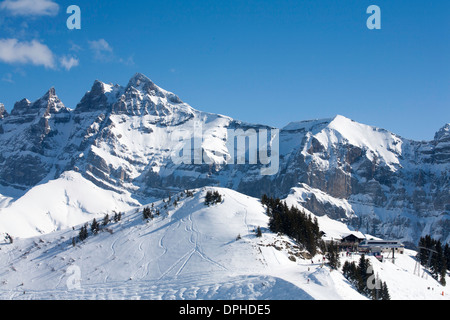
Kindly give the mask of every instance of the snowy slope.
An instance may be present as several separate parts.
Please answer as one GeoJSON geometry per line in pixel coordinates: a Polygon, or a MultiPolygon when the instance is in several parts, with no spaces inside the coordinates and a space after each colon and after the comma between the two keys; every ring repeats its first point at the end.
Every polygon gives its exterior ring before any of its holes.
{"type": "Polygon", "coordinates": [[[83,223],[94,218],[103,217],[107,212],[128,210],[140,204],[128,193],[120,194],[100,188],[84,178],[78,172],[67,171],[60,178],[38,186],[32,189],[19,199],[5,208],[0,208],[0,234],[8,233],[17,237],[32,237],[38,234],[46,234],[83,223]]]}
{"type": "MultiPolygon", "coordinates": [[[[125,213],[120,222],[111,222],[97,235],[91,235],[82,243],[78,243],[73,247],[72,238],[77,236],[79,228],[60,231],[36,238],[18,239],[12,244],[0,244],[0,299],[188,299],[292,299],[296,300],[317,299],[365,299],[354,290],[338,271],[331,271],[321,264],[321,255],[314,257],[312,261],[301,258],[301,252],[290,239],[270,232],[267,228],[268,219],[260,201],[228,189],[219,188],[209,189],[218,191],[223,197],[223,203],[208,207],[204,203],[205,189],[196,190],[191,198],[182,194],[172,195],[170,203],[168,199],[154,203],[155,210],[160,209],[160,215],[147,222],[143,220],[141,210],[132,210],[125,213]],[[264,232],[261,238],[256,237],[255,230],[259,225],[264,232]]],[[[414,260],[406,254],[392,267],[389,262],[376,266],[381,278],[392,288],[392,298],[448,299],[449,296],[438,296],[441,289],[434,280],[415,277],[411,271],[414,266],[414,260]],[[423,289],[429,286],[435,291],[423,289]]],[[[346,231],[344,224],[320,221],[321,228],[346,231]]]]}

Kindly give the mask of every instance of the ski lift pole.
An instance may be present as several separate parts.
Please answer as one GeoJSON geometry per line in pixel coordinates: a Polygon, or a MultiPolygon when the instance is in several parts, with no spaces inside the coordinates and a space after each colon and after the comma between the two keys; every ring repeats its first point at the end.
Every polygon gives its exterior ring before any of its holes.
{"type": "Polygon", "coordinates": [[[424,277],[426,273],[425,271],[430,268],[431,264],[432,257],[433,253],[437,253],[437,251],[433,250],[434,249],[418,246],[419,250],[421,249],[425,250],[429,252],[428,258],[427,265],[423,270],[422,278],[424,277]]]}

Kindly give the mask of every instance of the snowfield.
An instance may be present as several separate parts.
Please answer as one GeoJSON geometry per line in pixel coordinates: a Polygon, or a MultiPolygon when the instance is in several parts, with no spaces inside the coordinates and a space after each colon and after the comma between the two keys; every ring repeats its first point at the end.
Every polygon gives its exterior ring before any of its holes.
{"type": "MultiPolygon", "coordinates": [[[[225,188],[204,188],[193,191],[193,197],[182,193],[172,195],[171,200],[167,199],[153,203],[154,210],[159,209],[161,214],[148,221],[143,221],[142,208],[126,211],[119,222],[110,221],[97,235],[90,234],[86,240],[73,246],[72,239],[78,235],[81,226],[32,238],[14,239],[13,244],[0,243],[0,299],[49,299],[53,300],[76,299],[84,300],[123,299],[171,300],[175,299],[194,300],[335,300],[339,299],[354,300],[366,299],[355,290],[342,275],[340,271],[330,271],[320,255],[307,260],[302,250],[291,240],[284,236],[271,233],[268,229],[268,218],[259,200],[225,188]],[[203,202],[207,190],[217,190],[222,196],[223,202],[208,207],[203,202]],[[255,230],[260,225],[263,236],[257,238],[255,230]]],[[[416,264],[414,258],[415,252],[409,250],[403,255],[399,255],[394,264],[388,258],[382,263],[370,257],[376,273],[388,285],[392,299],[450,299],[450,292],[429,276],[422,277],[414,274],[416,264]]],[[[351,232],[344,224],[330,219],[321,218],[319,223],[322,230],[331,234],[351,232]]],[[[358,260],[359,256],[341,258],[358,260]]],[[[102,224],[102,216],[97,219],[102,224]]],[[[85,189],[89,193],[95,190],[85,189]]]]}
{"type": "Polygon", "coordinates": [[[0,234],[7,232],[12,235],[24,238],[36,236],[38,234],[46,234],[80,224],[97,217],[102,218],[107,212],[128,210],[140,204],[126,192],[121,194],[100,188],[84,178],[81,174],[73,171],[69,171],[62,174],[60,178],[38,186],[30,190],[23,196],[5,208],[0,208],[0,234]],[[98,213],[96,217],[93,213],[98,213]]]}

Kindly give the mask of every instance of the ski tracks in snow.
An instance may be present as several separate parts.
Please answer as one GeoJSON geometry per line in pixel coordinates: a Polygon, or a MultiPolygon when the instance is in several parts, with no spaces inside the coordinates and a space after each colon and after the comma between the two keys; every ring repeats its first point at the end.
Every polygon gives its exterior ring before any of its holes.
{"type": "Polygon", "coordinates": [[[186,267],[195,255],[201,258],[202,260],[215,266],[222,270],[227,270],[227,268],[208,256],[205,252],[201,243],[203,235],[198,229],[192,214],[189,214],[188,216],[179,220],[177,224],[173,229],[169,228],[160,240],[160,246],[165,250],[164,254],[168,254],[170,250],[164,244],[164,240],[169,232],[169,231],[176,232],[181,232],[181,230],[187,233],[187,239],[183,245],[186,245],[186,253],[179,258],[166,269],[159,278],[159,281],[167,277],[172,273],[176,276],[182,274],[186,267]]]}

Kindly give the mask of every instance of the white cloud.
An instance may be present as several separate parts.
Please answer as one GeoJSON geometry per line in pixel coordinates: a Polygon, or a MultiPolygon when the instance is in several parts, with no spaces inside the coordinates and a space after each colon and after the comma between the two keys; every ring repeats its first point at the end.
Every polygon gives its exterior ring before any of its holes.
{"type": "Polygon", "coordinates": [[[0,9],[9,11],[12,15],[19,16],[54,16],[58,14],[59,8],[58,4],[51,0],[6,0],[0,3],[0,9]]]}
{"type": "Polygon", "coordinates": [[[68,50],[75,52],[79,52],[83,50],[83,48],[79,45],[76,44],[72,42],[68,42],[71,44],[71,48],[68,50]]]}
{"type": "Polygon", "coordinates": [[[103,39],[93,41],[89,41],[89,45],[94,54],[95,59],[100,60],[106,61],[107,60],[111,60],[113,56],[112,53],[113,53],[113,49],[112,48],[107,41],[103,39]]]}
{"type": "Polygon", "coordinates": [[[78,59],[73,57],[64,56],[60,58],[60,62],[63,67],[68,71],[72,68],[77,66],[79,65],[79,61],[78,59]]]}
{"type": "Polygon", "coordinates": [[[10,83],[14,83],[14,81],[12,77],[12,74],[11,73],[7,73],[3,75],[2,80],[4,82],[10,83]]]}
{"type": "Polygon", "coordinates": [[[0,39],[0,61],[11,64],[32,64],[38,66],[43,66],[47,68],[55,68],[55,59],[54,55],[50,49],[45,45],[36,40],[29,42],[20,42],[16,39],[0,39]]]}

